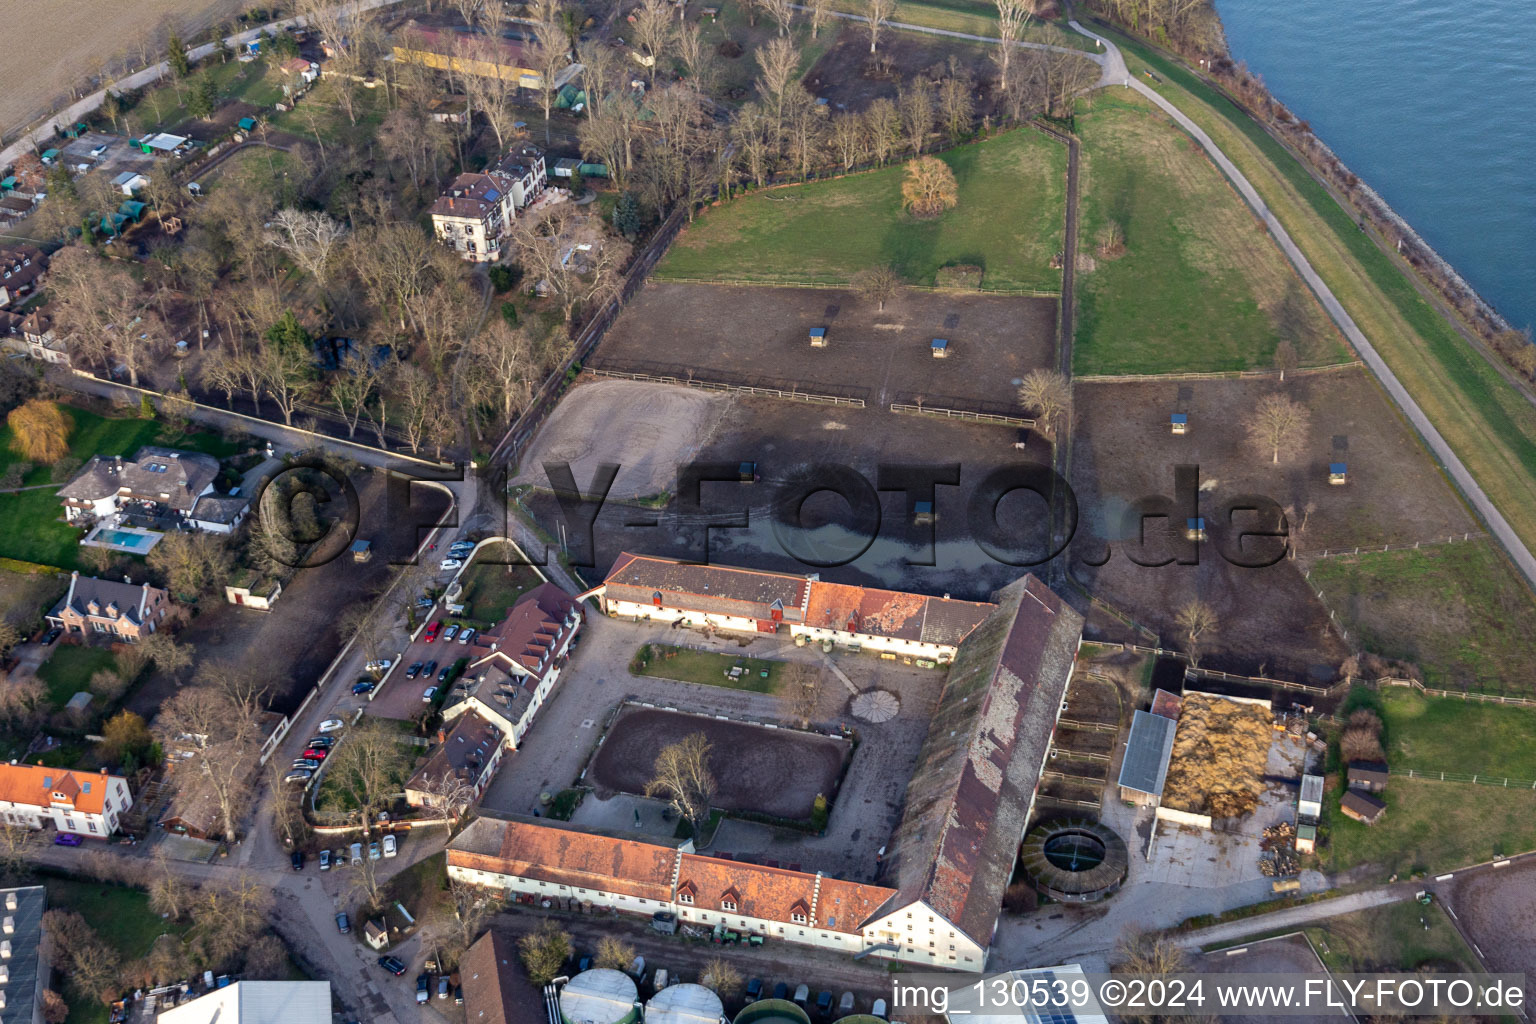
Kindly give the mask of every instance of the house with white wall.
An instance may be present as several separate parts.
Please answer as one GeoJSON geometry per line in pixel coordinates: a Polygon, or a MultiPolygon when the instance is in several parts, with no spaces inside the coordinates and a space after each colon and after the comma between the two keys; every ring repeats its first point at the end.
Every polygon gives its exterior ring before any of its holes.
{"type": "Polygon", "coordinates": [[[105,769],[98,773],[80,772],[12,762],[0,766],[0,822],[39,830],[51,824],[57,831],[103,839],[117,831],[121,817],[133,803],[125,777],[108,774],[105,769]]]}

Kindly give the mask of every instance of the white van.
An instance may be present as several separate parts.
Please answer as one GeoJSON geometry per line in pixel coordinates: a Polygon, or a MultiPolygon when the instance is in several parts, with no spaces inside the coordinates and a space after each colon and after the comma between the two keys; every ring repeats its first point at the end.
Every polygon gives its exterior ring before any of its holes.
{"type": "Polygon", "coordinates": [[[364,864],[363,847],[362,843],[354,843],[349,846],[350,854],[350,863],[354,865],[364,864]]]}

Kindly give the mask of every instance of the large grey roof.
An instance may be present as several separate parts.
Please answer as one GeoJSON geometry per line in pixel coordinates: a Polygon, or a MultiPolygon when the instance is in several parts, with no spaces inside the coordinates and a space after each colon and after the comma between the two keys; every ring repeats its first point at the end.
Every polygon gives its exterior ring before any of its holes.
{"type": "Polygon", "coordinates": [[[1134,712],[1133,722],[1118,782],[1120,787],[1160,797],[1164,787],[1177,725],[1175,720],[1140,710],[1134,712]]]}
{"type": "Polygon", "coordinates": [[[201,494],[219,474],[219,460],[203,454],[145,445],[130,459],[113,456],[94,456],[57,494],[62,500],[97,501],[118,493],[125,488],[133,496],[162,502],[183,512],[190,512],[201,494]]]}
{"type": "MultiPolygon", "coordinates": [[[[4,993],[5,1007],[34,1007],[37,996],[37,984],[40,967],[42,931],[41,920],[46,908],[46,891],[44,886],[29,886],[20,888],[0,890],[0,914],[11,921],[12,931],[0,937],[10,943],[10,956],[3,962],[8,969],[7,981],[0,983],[0,992],[4,993]],[[13,911],[6,906],[9,894],[15,894],[17,906],[13,911]]],[[[10,1019],[11,1009],[6,1009],[6,1020],[10,1019]]],[[[25,1019],[30,1020],[32,1014],[28,1012],[25,1019]]]]}
{"type": "Polygon", "coordinates": [[[983,946],[989,942],[1033,803],[1034,793],[1075,660],[1084,619],[1037,578],[1026,575],[996,594],[997,608],[959,645],[907,790],[902,819],[892,840],[887,883],[899,889],[903,903],[923,901],[983,946]]]}

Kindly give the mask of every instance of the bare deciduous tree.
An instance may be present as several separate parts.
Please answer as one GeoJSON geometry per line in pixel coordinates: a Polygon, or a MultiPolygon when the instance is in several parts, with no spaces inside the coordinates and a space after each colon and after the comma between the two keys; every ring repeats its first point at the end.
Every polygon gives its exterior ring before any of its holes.
{"type": "Polygon", "coordinates": [[[1208,635],[1217,631],[1219,627],[1219,619],[1214,608],[1203,600],[1193,599],[1178,610],[1175,621],[1185,641],[1191,664],[1197,665],[1208,635]]]}
{"type": "Polygon", "coordinates": [[[650,78],[654,80],[657,68],[670,47],[673,31],[672,9],[664,0],[643,0],[642,4],[633,13],[634,37],[643,54],[650,62],[647,69],[650,78]]]}
{"type": "Polygon", "coordinates": [[[690,824],[696,841],[702,841],[716,790],[716,784],[708,765],[711,744],[704,733],[695,733],[662,749],[656,758],[653,778],[646,784],[646,796],[666,796],[676,812],[690,824]]]}
{"type": "Polygon", "coordinates": [[[700,975],[699,984],[716,992],[723,1000],[730,1001],[735,999],[742,989],[743,985],[742,975],[737,968],[724,958],[716,957],[710,960],[700,975]]]}
{"type": "Polygon", "coordinates": [[[1063,418],[1069,414],[1071,405],[1071,387],[1064,375],[1055,370],[1037,369],[1029,372],[1023,379],[1018,391],[1020,403],[1027,409],[1035,411],[1038,425],[1048,437],[1054,438],[1063,418]]]}
{"type": "Polygon", "coordinates": [[[865,11],[870,41],[870,52],[875,54],[880,32],[895,10],[895,0],[866,0],[865,11]]]}
{"type": "Polygon", "coordinates": [[[998,30],[999,38],[995,56],[995,60],[999,70],[999,79],[1006,79],[1010,71],[1016,44],[1022,36],[1024,29],[1033,13],[1030,0],[994,0],[998,13],[998,30]]]}
{"type": "Polygon", "coordinates": [[[853,290],[867,301],[876,302],[879,311],[883,312],[885,304],[897,294],[902,284],[902,279],[896,270],[889,265],[881,265],[856,272],[851,281],[853,290]]]}
{"type": "Polygon", "coordinates": [[[953,172],[948,165],[936,157],[924,156],[909,162],[902,185],[903,207],[919,218],[932,218],[958,205],[958,186],[953,172]]]}
{"type": "Polygon", "coordinates": [[[1289,458],[1293,451],[1304,443],[1310,423],[1310,412],[1303,406],[1281,394],[1269,394],[1260,399],[1248,417],[1247,431],[1250,442],[1258,450],[1271,456],[1271,464],[1280,464],[1282,452],[1289,458]]]}
{"type": "Polygon", "coordinates": [[[823,674],[818,666],[803,662],[792,662],[784,668],[778,697],[785,714],[803,728],[808,726],[816,715],[823,683],[823,674]]]}
{"type": "Polygon", "coordinates": [[[177,760],[176,783],[186,797],[198,792],[211,800],[218,809],[218,827],[227,841],[234,842],[250,791],[260,737],[257,715],[261,710],[255,699],[239,699],[221,686],[199,685],[183,689],[163,705],[154,725],[167,750],[178,750],[188,755],[177,760]]]}
{"type": "Polygon", "coordinates": [[[523,936],[518,942],[521,958],[531,983],[537,987],[542,987],[562,973],[565,963],[574,951],[570,935],[552,921],[544,921],[535,932],[523,936]]]}
{"type": "Polygon", "coordinates": [[[595,952],[594,967],[625,971],[636,957],[636,948],[616,936],[606,935],[599,939],[595,952]]]}
{"type": "Polygon", "coordinates": [[[264,236],[268,244],[284,254],[303,271],[313,277],[323,292],[328,294],[334,258],[339,255],[346,228],[324,212],[283,208],[274,215],[264,236]]]}
{"type": "Polygon", "coordinates": [[[889,98],[881,97],[872,102],[864,114],[865,128],[868,150],[879,164],[884,165],[894,152],[898,144],[901,133],[901,116],[894,103],[889,98]]]}

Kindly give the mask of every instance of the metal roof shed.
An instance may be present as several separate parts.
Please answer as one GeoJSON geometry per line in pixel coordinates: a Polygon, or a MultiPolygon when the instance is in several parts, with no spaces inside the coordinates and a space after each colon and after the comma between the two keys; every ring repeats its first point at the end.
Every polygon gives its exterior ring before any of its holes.
{"type": "Polygon", "coordinates": [[[1134,716],[1118,782],[1123,798],[1138,802],[1155,802],[1160,799],[1166,779],[1177,723],[1168,718],[1137,709],[1134,716]]]}
{"type": "Polygon", "coordinates": [[[1316,821],[1321,815],[1324,780],[1324,776],[1305,774],[1302,776],[1298,809],[1299,817],[1316,821]]]}
{"type": "Polygon", "coordinates": [[[931,341],[931,353],[934,358],[947,358],[949,351],[949,343],[947,339],[940,339],[936,338],[931,341]]]}

